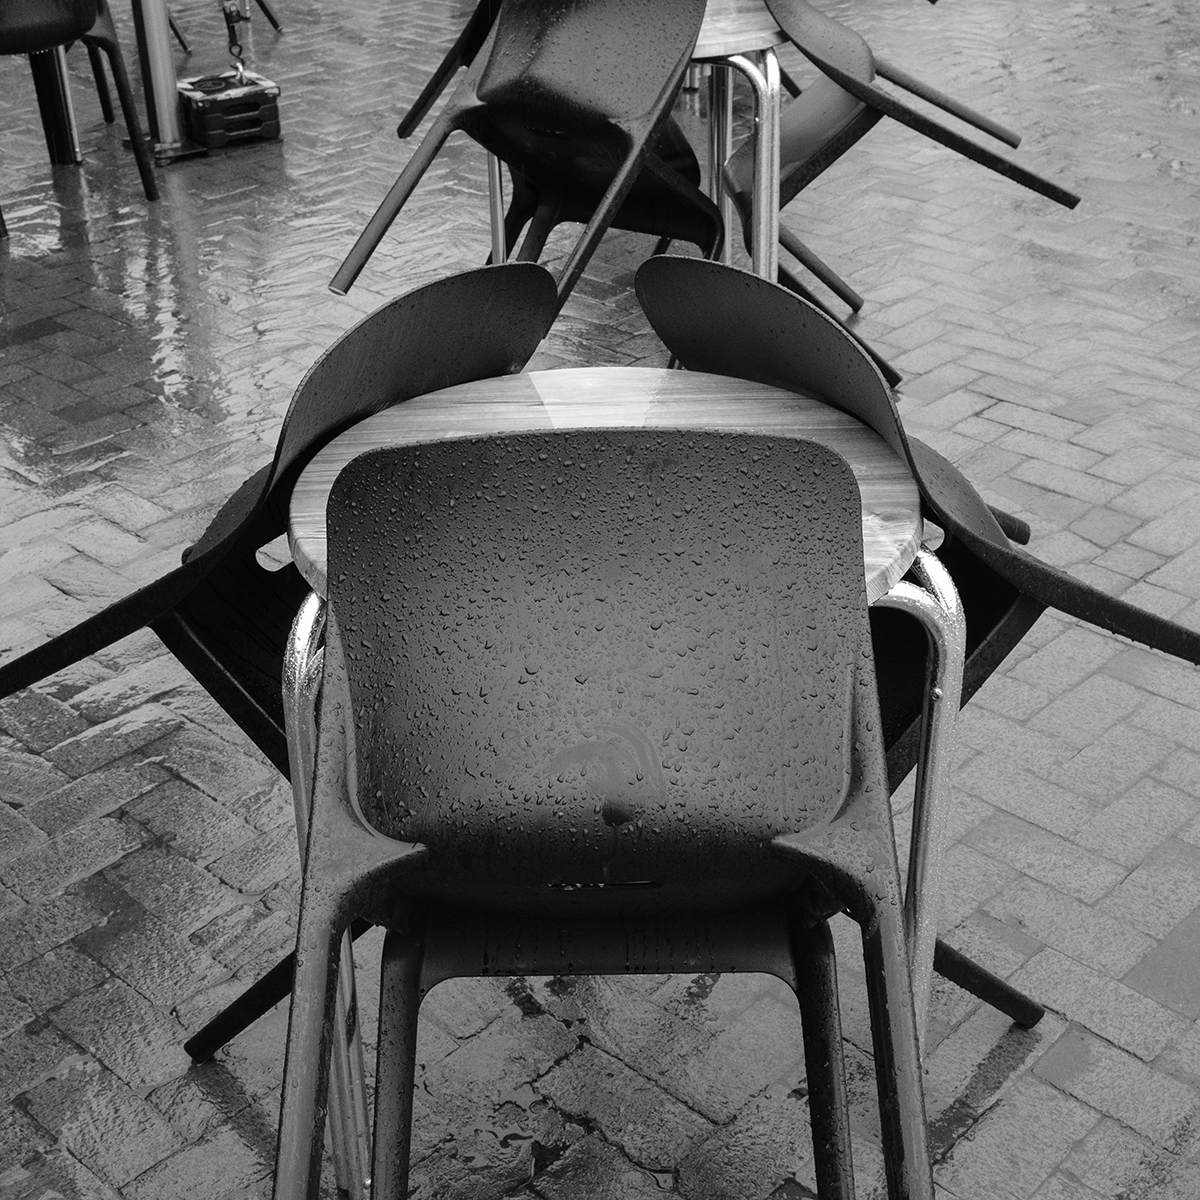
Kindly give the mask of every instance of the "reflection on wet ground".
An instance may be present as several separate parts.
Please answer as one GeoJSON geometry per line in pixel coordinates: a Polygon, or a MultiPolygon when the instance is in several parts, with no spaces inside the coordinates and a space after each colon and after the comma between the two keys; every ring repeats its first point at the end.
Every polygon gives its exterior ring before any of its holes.
{"type": "MultiPolygon", "coordinates": [[[[256,11],[245,44],[251,66],[280,84],[283,139],[160,168],[161,204],[146,205],[120,129],[102,124],[84,53],[70,52],[84,167],[49,167],[24,60],[0,58],[0,199],[12,236],[0,254],[0,652],[29,647],[173,566],[222,501],[269,457],[292,390],[323,347],[385,299],[487,256],[483,159],[464,141],[444,152],[348,298],[333,297],[324,285],[406,157],[393,129],[470,6],[448,0],[328,6],[289,0],[276,36],[256,11]]],[[[795,201],[785,219],[868,300],[855,326],[902,370],[905,422],[964,468],[989,498],[1031,521],[1042,557],[1191,626],[1200,623],[1200,422],[1195,401],[1200,349],[1197,79],[1200,14],[1173,0],[1031,6],[1009,0],[948,0],[940,6],[824,0],[887,57],[1026,134],[1017,158],[1084,196],[1069,214],[885,122],[795,201]]],[[[290,946],[298,884],[289,792],[242,735],[149,634],[138,635],[0,706],[0,1198],[257,1196],[271,1169],[286,1014],[279,1008],[202,1068],[190,1068],[180,1043],[290,946]]],[[[935,992],[927,1084],[939,1186],[949,1198],[1162,1199],[1200,1194],[1196,1133],[1200,1097],[1200,688],[1192,671],[1064,620],[1045,617],[965,714],[957,760],[947,937],[1052,1009],[1036,1031],[1021,1032],[947,983],[935,992]]],[[[423,1008],[413,1182],[418,1196],[807,1197],[813,1185],[795,1001],[765,977],[469,981],[441,986],[423,1008]]],[[[665,362],[629,290],[648,239],[611,236],[533,365],[665,362]]],[[[842,956],[861,1195],[882,1194],[864,1000],[849,936],[842,956]]],[[[180,73],[220,70],[227,60],[219,5],[183,0],[172,8],[195,49],[180,73]]],[[[379,939],[368,936],[358,971],[369,1042],[379,939]]],[[[694,98],[680,116],[701,147],[704,127],[694,98]]],[[[128,6],[116,6],[127,49],[134,45],[128,6]]]]}

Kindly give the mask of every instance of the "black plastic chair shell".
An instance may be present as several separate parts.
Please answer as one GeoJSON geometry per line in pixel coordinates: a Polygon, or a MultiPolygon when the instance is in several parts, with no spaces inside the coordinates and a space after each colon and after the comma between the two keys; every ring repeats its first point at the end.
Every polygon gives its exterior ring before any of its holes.
{"type": "Polygon", "coordinates": [[[452,384],[521,370],[552,323],[555,307],[554,285],[547,271],[533,264],[507,264],[448,277],[391,301],[355,325],[320,357],[299,385],[283,423],[272,463],[256,473],[226,502],[179,567],[48,642],[0,667],[0,697],[27,686],[149,625],[286,777],[288,761],[280,692],[283,650],[292,619],[308,588],[293,565],[271,572],[256,561],[257,550],[285,532],[291,486],[302,467],[325,442],[356,421],[408,398],[452,384]]]}
{"type": "MultiPolygon", "coordinates": [[[[356,913],[390,925],[396,950],[384,962],[374,1186],[385,1196],[405,1196],[417,1008],[422,990],[449,974],[692,970],[695,946],[726,969],[776,969],[793,983],[806,977],[809,931],[842,906],[863,926],[890,1197],[931,1197],[920,1074],[862,576],[860,499],[849,467],[825,447],[763,436],[610,430],[512,435],[370,452],[341,473],[329,501],[330,593],[315,795],[305,875],[275,1195],[312,1196],[319,1173],[322,1099],[338,938],[356,913]],[[764,928],[777,932],[774,961],[760,950],[764,928]]],[[[849,1165],[831,992],[805,1000],[814,1100],[823,1183],[843,1190],[849,1165]]]]}

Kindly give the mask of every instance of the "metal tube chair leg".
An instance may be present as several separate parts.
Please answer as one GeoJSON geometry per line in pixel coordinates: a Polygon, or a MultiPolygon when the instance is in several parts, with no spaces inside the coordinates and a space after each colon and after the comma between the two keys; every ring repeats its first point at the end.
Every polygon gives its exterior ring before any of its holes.
{"type": "MultiPolygon", "coordinates": [[[[355,993],[353,952],[348,931],[342,935],[334,1004],[330,1075],[330,1124],[338,1186],[354,1200],[366,1200],[371,1178],[371,1142],[362,1047],[355,993]]],[[[301,847],[305,847],[311,811],[311,793],[317,741],[316,707],[320,689],[326,607],[320,598],[311,592],[300,608],[293,624],[284,659],[284,710],[298,839],[301,847]]]]}
{"type": "Polygon", "coordinates": [[[756,204],[752,219],[751,254],[756,274],[774,282],[778,273],[778,242],[779,226],[778,203],[780,172],[779,122],[780,118],[781,87],[778,61],[773,49],[759,51],[757,63],[745,55],[730,56],[727,61],[747,79],[755,95],[756,126],[755,139],[754,195],[763,199],[763,203],[756,204]]]}
{"type": "Polygon", "coordinates": [[[930,552],[922,550],[911,568],[920,585],[902,581],[877,603],[903,611],[917,619],[925,629],[929,650],[920,750],[918,760],[913,825],[904,911],[917,1026],[923,1047],[937,935],[945,848],[949,816],[947,775],[953,751],[953,736],[961,698],[966,639],[966,617],[951,576],[930,552]]]}
{"type": "MultiPolygon", "coordinates": [[[[732,152],[732,104],[731,67],[723,62],[711,63],[709,82],[709,160],[710,166],[709,195],[717,205],[726,231],[735,227],[737,213],[732,196],[725,180],[723,166],[732,152]]],[[[719,259],[727,265],[732,265],[732,241],[727,237],[719,259]]]]}
{"type": "Polygon", "coordinates": [[[487,157],[489,206],[492,246],[490,263],[501,263],[507,260],[508,250],[506,226],[505,221],[504,188],[501,159],[489,153],[487,157]]]}

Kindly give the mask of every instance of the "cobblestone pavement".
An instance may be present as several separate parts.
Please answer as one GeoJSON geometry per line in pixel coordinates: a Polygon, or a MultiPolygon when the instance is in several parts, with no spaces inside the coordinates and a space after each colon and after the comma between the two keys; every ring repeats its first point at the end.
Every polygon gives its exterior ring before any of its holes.
{"type": "MultiPolygon", "coordinates": [[[[26,649],[172,566],[234,486],[268,459],[293,387],[323,347],[388,296],[483,259],[487,242],[480,155],[452,145],[348,298],[333,298],[324,284],[405,157],[392,128],[464,16],[463,1],[279,0],[286,31],[276,37],[257,13],[247,43],[253,64],[280,84],[283,139],[162,168],[163,203],[148,208],[117,128],[102,125],[82,52],[71,54],[85,166],[48,167],[24,61],[0,59],[0,196],[13,236],[0,253],[0,653],[26,649]]],[[[1069,214],[905,131],[884,123],[789,208],[786,219],[868,298],[857,327],[906,373],[904,418],[1001,504],[1030,520],[1041,557],[1191,626],[1200,623],[1200,119],[1200,10],[1179,0],[942,0],[823,0],[892,59],[1026,133],[1019,158],[1084,195],[1069,214]]],[[[172,1199],[260,1196],[271,1171],[286,1015],[281,1006],[204,1067],[190,1068],[181,1041],[290,947],[299,882],[288,790],[238,731],[149,634],[131,638],[0,706],[0,1197],[172,1199]]],[[[1026,1033],[946,983],[936,989],[927,1066],[931,1126],[940,1195],[961,1200],[1181,1200],[1200,1191],[1200,676],[1176,663],[1052,615],[1044,618],[963,715],[944,924],[949,940],[1049,1005],[1043,1023],[1026,1033]]],[[[423,1008],[414,1183],[418,1197],[793,1199],[813,1194],[796,1002],[765,977],[462,981],[437,988],[423,1008]]],[[[628,290],[646,241],[618,234],[607,242],[536,364],[664,362],[628,290]]],[[[881,1195],[864,1004],[852,941],[840,930],[861,1196],[881,1195]]],[[[223,27],[216,3],[180,0],[173,9],[193,41],[192,74],[222,66],[223,27]]],[[[379,940],[370,935],[358,956],[368,1038],[379,940]]],[[[116,14],[132,47],[127,4],[116,14]]]]}

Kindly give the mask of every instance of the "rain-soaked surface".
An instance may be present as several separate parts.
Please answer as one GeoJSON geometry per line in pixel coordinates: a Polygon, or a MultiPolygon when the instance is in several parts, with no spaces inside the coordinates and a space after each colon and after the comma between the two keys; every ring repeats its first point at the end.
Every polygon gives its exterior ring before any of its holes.
{"type": "MultiPolygon", "coordinates": [[[[0,202],[12,236],[0,251],[0,654],[31,647],[172,567],[234,488],[269,459],[291,392],[320,352],[367,311],[409,288],[483,261],[488,243],[483,160],[468,144],[450,143],[347,298],[331,296],[325,284],[406,157],[393,127],[467,14],[463,3],[280,2],[281,36],[255,12],[244,42],[253,67],[279,84],[283,138],[159,168],[162,202],[147,206],[118,125],[103,125],[83,50],[69,54],[84,167],[49,167],[26,63],[0,58],[0,202]]],[[[1176,0],[1032,4],[1011,0],[823,0],[888,58],[1026,135],[1014,157],[1084,197],[1070,214],[885,121],[792,204],[786,221],[867,299],[856,327],[906,375],[901,409],[908,427],[960,465],[989,498],[1030,521],[1040,556],[1185,624],[1200,625],[1200,302],[1200,11],[1176,0]]],[[[242,734],[147,632],[0,703],[0,1197],[252,1197],[269,1188],[287,1012],[279,1007],[203,1067],[190,1067],[181,1043],[290,947],[299,878],[289,791],[242,734]]],[[[1044,617],[964,714],[953,779],[954,808],[943,923],[949,940],[1050,1007],[1037,1029],[1023,1032],[948,983],[936,983],[927,1042],[927,1090],[938,1185],[949,1198],[1162,1199],[1200,1194],[1200,690],[1192,670],[1057,617],[1044,617]]],[[[796,1002],[766,976],[690,977],[474,980],[442,985],[422,1007],[412,1182],[419,1197],[808,1197],[814,1188],[796,1002]]],[[[662,364],[666,358],[631,296],[631,272],[650,242],[617,234],[606,242],[533,365],[662,364]]],[[[838,929],[860,1195],[883,1194],[865,1001],[852,927],[838,929]]],[[[182,0],[171,7],[194,48],[180,75],[223,68],[225,29],[216,3],[182,0]]],[[[379,936],[359,943],[364,1036],[372,1045],[379,936]]],[[[630,735],[614,772],[665,762],[630,735]]],[[[702,156],[704,124],[693,100],[680,115],[702,156]]],[[[132,58],[131,13],[122,0],[114,13],[132,58]]],[[[909,786],[895,799],[903,838],[909,786]]],[[[786,54],[802,83],[812,71],[786,54]]]]}

